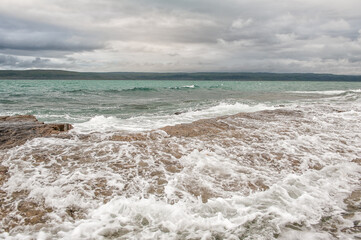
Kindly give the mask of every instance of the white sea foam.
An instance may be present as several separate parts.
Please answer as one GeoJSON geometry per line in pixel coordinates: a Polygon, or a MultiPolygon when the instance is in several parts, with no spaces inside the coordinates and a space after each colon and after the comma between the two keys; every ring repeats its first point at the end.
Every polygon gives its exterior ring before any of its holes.
{"type": "Polygon", "coordinates": [[[264,110],[274,110],[276,107],[263,104],[250,105],[241,103],[219,103],[221,104],[204,109],[190,109],[178,115],[173,114],[169,115],[146,115],[125,119],[121,119],[113,117],[96,116],[85,122],[74,124],[74,131],[78,133],[100,132],[121,131],[143,131],[157,129],[165,126],[178,124],[181,123],[189,123],[200,119],[216,117],[225,115],[234,114],[241,112],[254,112],[264,110]]]}
{"type": "Polygon", "coordinates": [[[361,93],[361,89],[351,89],[349,90],[336,90],[318,91],[289,91],[289,93],[306,94],[312,94],[329,95],[340,95],[348,92],[351,93],[361,93]]]}
{"type": "MultiPolygon", "coordinates": [[[[299,176],[291,174],[275,184],[267,191],[254,193],[248,196],[234,196],[230,198],[218,198],[210,199],[206,204],[200,201],[182,201],[172,204],[151,197],[147,199],[117,197],[93,210],[88,214],[86,219],[71,223],[65,222],[56,227],[57,231],[55,235],[49,232],[50,229],[44,229],[31,236],[44,239],[52,238],[71,239],[107,239],[113,237],[119,239],[176,239],[180,238],[207,239],[218,237],[224,239],[237,239],[242,236],[242,239],[274,239],[275,235],[279,235],[279,239],[300,239],[305,236],[320,239],[333,239],[332,235],[321,230],[317,224],[324,215],[331,214],[336,218],[341,216],[343,204],[342,200],[351,192],[354,186],[348,182],[361,172],[360,166],[353,164],[339,164],[325,168],[319,172],[311,171],[299,176]],[[294,228],[286,227],[294,224],[294,228]]],[[[10,237],[4,234],[1,236],[10,239],[26,239],[26,235],[20,234],[10,237]]],[[[352,226],[352,222],[344,221],[344,227],[352,226]]]]}
{"type": "Polygon", "coordinates": [[[195,85],[184,85],[186,86],[181,86],[184,88],[195,88],[195,85]]]}

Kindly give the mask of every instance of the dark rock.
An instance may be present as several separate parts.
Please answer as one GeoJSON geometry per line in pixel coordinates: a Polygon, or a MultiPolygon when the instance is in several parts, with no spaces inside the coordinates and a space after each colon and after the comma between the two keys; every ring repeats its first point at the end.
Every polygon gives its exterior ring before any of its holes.
{"type": "Polygon", "coordinates": [[[31,115],[17,115],[15,116],[0,116],[0,149],[12,148],[13,147],[24,144],[28,140],[38,137],[44,137],[63,132],[65,132],[73,128],[71,124],[45,124],[37,120],[35,116],[31,115]]]}

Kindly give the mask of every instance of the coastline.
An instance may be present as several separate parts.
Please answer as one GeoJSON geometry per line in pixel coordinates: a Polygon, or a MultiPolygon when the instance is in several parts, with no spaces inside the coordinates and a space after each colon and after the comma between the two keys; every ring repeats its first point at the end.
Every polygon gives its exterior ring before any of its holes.
{"type": "Polygon", "coordinates": [[[161,72],[81,72],[57,70],[47,70],[35,69],[33,70],[0,70],[0,80],[26,80],[24,79],[33,80],[103,80],[163,80],[167,81],[171,80],[200,81],[217,81],[221,79],[224,81],[330,81],[361,82],[361,75],[341,75],[321,73],[285,73],[263,72],[161,72]]]}

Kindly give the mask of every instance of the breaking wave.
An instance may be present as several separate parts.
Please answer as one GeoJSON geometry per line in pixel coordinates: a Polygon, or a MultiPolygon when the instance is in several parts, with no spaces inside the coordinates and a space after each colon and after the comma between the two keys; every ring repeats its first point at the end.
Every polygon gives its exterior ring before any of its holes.
{"type": "Polygon", "coordinates": [[[151,114],[122,119],[111,116],[107,117],[102,115],[93,117],[88,121],[74,124],[74,131],[79,133],[100,132],[123,131],[131,132],[134,131],[144,131],[157,129],[169,125],[173,125],[181,123],[189,123],[200,119],[214,117],[242,112],[252,112],[277,109],[277,107],[261,104],[251,105],[240,103],[219,103],[221,104],[204,109],[185,109],[184,111],[170,114],[160,115],[151,114]]]}
{"type": "Polygon", "coordinates": [[[361,89],[356,89],[352,90],[336,90],[318,91],[289,91],[290,93],[307,94],[312,94],[329,95],[340,95],[350,93],[361,93],[361,89]]]}

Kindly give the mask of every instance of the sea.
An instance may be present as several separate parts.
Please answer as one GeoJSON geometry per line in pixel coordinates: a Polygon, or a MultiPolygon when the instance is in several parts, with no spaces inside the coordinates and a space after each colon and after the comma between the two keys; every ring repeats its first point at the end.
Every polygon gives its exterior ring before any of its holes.
{"type": "Polygon", "coordinates": [[[67,133],[29,140],[23,145],[0,151],[0,164],[9,170],[0,190],[0,239],[215,239],[265,239],[318,239],[361,239],[361,82],[271,81],[164,81],[50,80],[0,80],[0,115],[35,115],[39,121],[47,123],[71,123],[74,128],[67,133]]]}

